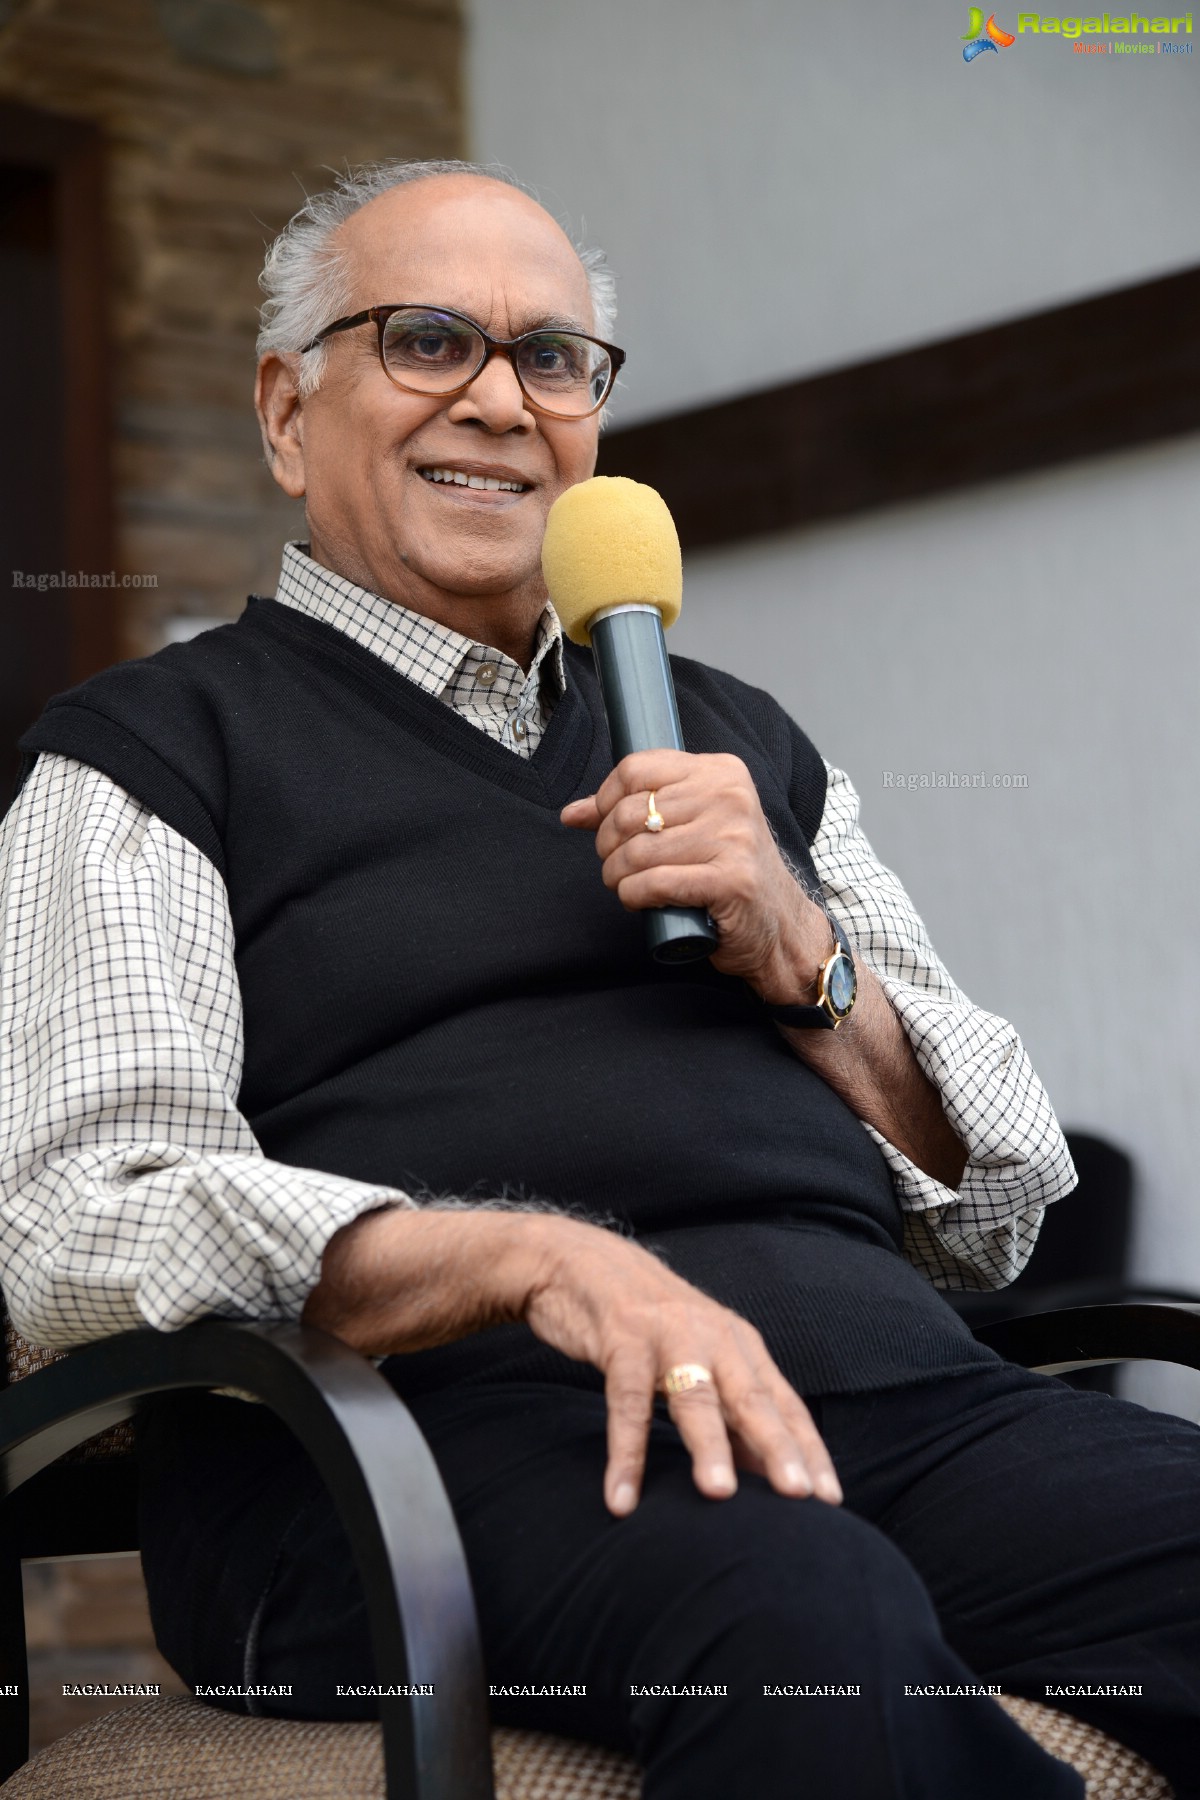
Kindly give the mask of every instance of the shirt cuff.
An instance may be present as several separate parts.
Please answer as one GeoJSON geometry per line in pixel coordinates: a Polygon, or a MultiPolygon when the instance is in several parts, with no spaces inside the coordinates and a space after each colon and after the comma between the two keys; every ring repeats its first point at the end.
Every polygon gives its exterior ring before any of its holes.
{"type": "Polygon", "coordinates": [[[937,1213],[938,1236],[953,1232],[958,1218],[984,1233],[1000,1230],[1031,1208],[1043,1207],[1073,1190],[1077,1180],[1061,1127],[1017,1033],[1008,1021],[960,1001],[936,997],[892,976],[878,975],[879,983],[898,1017],[922,1071],[938,1091],[945,1116],[967,1153],[967,1164],[957,1190],[949,1188],[919,1168],[871,1126],[866,1127],[888,1162],[903,1211],[937,1213]]]}
{"type": "Polygon", "coordinates": [[[319,1282],[324,1251],[334,1234],[368,1212],[388,1208],[412,1209],[416,1203],[393,1187],[374,1185],[320,1171],[263,1160],[207,1158],[207,1181],[182,1180],[171,1213],[171,1230],[153,1246],[137,1283],[138,1308],[145,1321],[160,1330],[174,1330],[206,1315],[245,1317],[261,1322],[298,1320],[310,1293],[319,1282]],[[204,1245],[209,1247],[207,1283],[181,1280],[180,1270],[194,1264],[204,1245]]]}

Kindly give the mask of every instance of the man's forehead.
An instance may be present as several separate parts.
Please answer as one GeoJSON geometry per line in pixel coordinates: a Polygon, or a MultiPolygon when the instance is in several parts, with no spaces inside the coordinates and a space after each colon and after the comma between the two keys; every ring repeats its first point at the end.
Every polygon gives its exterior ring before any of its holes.
{"type": "Polygon", "coordinates": [[[456,175],[432,178],[399,186],[376,198],[346,222],[338,234],[354,285],[354,306],[409,301],[482,306],[510,315],[517,311],[533,323],[552,320],[590,327],[591,309],[587,277],[567,236],[546,211],[520,191],[488,178],[456,175]],[[423,291],[406,291],[416,283],[423,291]]]}

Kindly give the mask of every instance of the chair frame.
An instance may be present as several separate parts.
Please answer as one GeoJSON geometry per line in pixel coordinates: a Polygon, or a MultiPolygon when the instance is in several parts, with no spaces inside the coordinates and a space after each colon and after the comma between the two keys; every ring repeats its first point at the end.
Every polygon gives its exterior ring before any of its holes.
{"type": "MultiPolygon", "coordinates": [[[[23,1485],[91,1436],[132,1416],[137,1399],[173,1390],[233,1387],[264,1403],[295,1433],[328,1489],[351,1544],[363,1589],[376,1667],[387,1684],[431,1683],[445,1696],[434,1703],[388,1695],[380,1699],[386,1800],[494,1800],[485,1678],[475,1607],[461,1541],[434,1459],[409,1410],[369,1362],[327,1334],[295,1325],[263,1327],[213,1320],[168,1333],[137,1329],[82,1348],[0,1392],[0,1682],[19,1682],[22,1701],[0,1708],[0,1781],[8,1778],[28,1758],[28,1680],[20,1565],[22,1555],[53,1554],[34,1518],[7,1519],[23,1485]]],[[[98,1526],[94,1550],[136,1549],[136,1525],[126,1495],[120,1492],[98,1526]]],[[[104,1466],[98,1460],[83,1471],[85,1480],[104,1466]]],[[[73,1537],[69,1552],[80,1553],[86,1543],[73,1537]]]]}
{"type": "MultiPolygon", "coordinates": [[[[299,1325],[261,1326],[208,1320],[169,1334],[141,1329],[88,1345],[0,1392],[0,1682],[19,1682],[22,1700],[0,1711],[0,1781],[6,1780],[28,1757],[28,1677],[21,1582],[21,1556],[92,1553],[137,1547],[130,1486],[118,1480],[70,1542],[47,1542],[35,1513],[19,1509],[23,1486],[97,1432],[132,1417],[139,1398],[172,1390],[235,1387],[265,1404],[295,1432],[325,1482],[350,1541],[362,1583],[377,1671],[390,1684],[433,1681],[446,1695],[434,1705],[395,1696],[380,1698],[386,1800],[494,1800],[484,1665],[472,1592],[461,1541],[431,1452],[404,1402],[367,1360],[327,1335],[299,1325]]],[[[980,1326],[975,1337],[1011,1361],[1051,1376],[1131,1359],[1165,1361],[1200,1369],[1200,1305],[1140,1302],[1023,1315],[980,1326]]],[[[62,1466],[57,1473],[100,1484],[103,1460],[62,1466]]]]}

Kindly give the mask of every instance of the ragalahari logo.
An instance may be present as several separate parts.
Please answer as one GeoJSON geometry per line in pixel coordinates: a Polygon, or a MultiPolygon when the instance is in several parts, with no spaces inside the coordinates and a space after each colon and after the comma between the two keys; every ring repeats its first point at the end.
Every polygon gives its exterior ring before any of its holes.
{"type": "Polygon", "coordinates": [[[963,60],[969,64],[982,53],[1010,47],[1014,44],[1016,38],[999,27],[994,14],[988,17],[985,24],[982,9],[974,5],[969,12],[970,31],[964,36],[963,60]]]}

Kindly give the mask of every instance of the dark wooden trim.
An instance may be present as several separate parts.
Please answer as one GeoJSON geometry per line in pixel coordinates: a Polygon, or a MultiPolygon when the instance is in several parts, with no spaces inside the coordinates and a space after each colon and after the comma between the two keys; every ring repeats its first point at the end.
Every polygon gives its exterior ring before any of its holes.
{"type": "Polygon", "coordinates": [[[598,472],[645,481],[663,493],[688,549],[791,528],[1200,429],[1200,266],[918,348],[634,426],[602,438],[598,472]]]}
{"type": "Polygon", "coordinates": [[[0,103],[0,163],[34,169],[58,169],[97,135],[96,127],[88,121],[57,114],[4,98],[0,103]]]}
{"type": "MultiPolygon", "coordinates": [[[[0,101],[0,163],[43,171],[52,176],[54,185],[54,227],[62,312],[59,352],[63,362],[66,403],[63,425],[66,559],[68,568],[101,575],[114,568],[110,371],[112,344],[108,314],[111,302],[105,228],[106,198],[104,143],[100,130],[90,123],[0,101]]],[[[71,627],[70,682],[77,682],[115,660],[120,652],[120,609],[117,589],[73,590],[70,605],[71,627]]]]}

